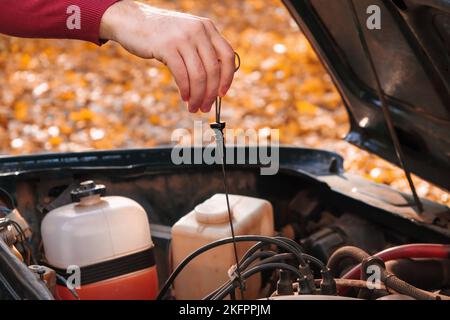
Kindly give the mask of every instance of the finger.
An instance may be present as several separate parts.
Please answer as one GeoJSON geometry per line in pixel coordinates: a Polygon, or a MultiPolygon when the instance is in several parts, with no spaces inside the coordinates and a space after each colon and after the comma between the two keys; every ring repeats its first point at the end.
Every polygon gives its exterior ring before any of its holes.
{"type": "Polygon", "coordinates": [[[217,55],[220,61],[221,69],[220,73],[219,90],[219,94],[222,98],[226,94],[232,83],[235,72],[235,59],[234,50],[228,42],[218,31],[214,24],[208,19],[204,19],[203,21],[217,55]]]}
{"type": "Polygon", "coordinates": [[[189,99],[190,88],[188,72],[184,62],[180,54],[176,49],[169,55],[168,55],[165,62],[173,75],[176,83],[179,89],[181,97],[186,103],[189,99]]]}
{"type": "Polygon", "coordinates": [[[213,103],[219,93],[220,74],[221,68],[216,52],[212,44],[210,39],[205,31],[203,34],[199,34],[198,39],[197,49],[202,60],[203,65],[206,72],[207,78],[206,88],[205,95],[201,107],[201,112],[209,112],[211,109],[213,103]]]}
{"type": "Polygon", "coordinates": [[[205,94],[207,82],[207,76],[201,59],[197,50],[193,45],[186,44],[178,50],[182,57],[188,73],[189,82],[189,86],[190,90],[188,103],[189,111],[193,113],[197,112],[202,105],[205,94]]]}

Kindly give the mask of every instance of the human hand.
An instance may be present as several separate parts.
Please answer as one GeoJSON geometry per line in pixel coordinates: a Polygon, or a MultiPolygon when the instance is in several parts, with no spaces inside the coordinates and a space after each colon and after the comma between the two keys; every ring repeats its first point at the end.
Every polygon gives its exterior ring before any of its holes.
{"type": "Polygon", "coordinates": [[[194,113],[198,111],[209,112],[216,97],[225,95],[230,87],[233,79],[235,69],[234,52],[231,46],[219,32],[211,20],[187,14],[160,9],[141,3],[127,0],[123,0],[112,5],[103,15],[100,28],[100,35],[102,39],[116,41],[132,54],[147,59],[156,59],[167,65],[174,77],[182,99],[188,103],[189,111],[194,113]]]}

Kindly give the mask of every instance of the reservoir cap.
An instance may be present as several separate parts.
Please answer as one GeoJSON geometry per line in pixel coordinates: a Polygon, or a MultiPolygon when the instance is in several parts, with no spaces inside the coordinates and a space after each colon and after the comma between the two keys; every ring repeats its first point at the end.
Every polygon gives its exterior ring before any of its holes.
{"type": "Polygon", "coordinates": [[[218,224],[227,223],[229,219],[228,214],[226,199],[224,195],[217,195],[196,206],[194,210],[196,219],[199,223],[208,224],[218,224]]]}
{"type": "Polygon", "coordinates": [[[82,198],[90,196],[97,195],[104,196],[106,193],[106,187],[103,185],[98,185],[94,182],[95,181],[89,180],[80,183],[79,187],[71,191],[71,197],[73,202],[79,202],[82,198]]]}

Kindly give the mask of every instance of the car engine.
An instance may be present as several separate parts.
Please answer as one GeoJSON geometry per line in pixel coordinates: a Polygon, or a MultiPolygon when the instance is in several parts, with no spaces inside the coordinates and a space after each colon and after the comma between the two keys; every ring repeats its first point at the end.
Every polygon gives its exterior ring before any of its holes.
{"type": "Polygon", "coordinates": [[[218,193],[191,205],[197,198],[183,205],[191,211],[171,218],[173,223],[166,223],[165,216],[155,217],[152,213],[158,205],[175,207],[173,203],[154,204],[153,208],[135,192],[149,183],[141,178],[132,183],[90,180],[59,185],[47,182],[26,181],[19,184],[14,195],[3,189],[1,193],[0,232],[3,257],[5,251],[19,263],[26,266],[40,284],[45,286],[50,298],[65,300],[116,299],[200,299],[211,300],[234,299],[306,300],[366,299],[373,300],[450,299],[450,244],[414,241],[414,237],[368,219],[352,210],[343,210],[324,201],[322,192],[308,187],[283,199],[271,189],[269,197],[231,193],[230,200],[233,215],[235,238],[231,237],[224,195],[218,193]],[[236,247],[239,264],[234,263],[233,245],[236,247]],[[125,196],[133,193],[134,200],[125,196]]]}

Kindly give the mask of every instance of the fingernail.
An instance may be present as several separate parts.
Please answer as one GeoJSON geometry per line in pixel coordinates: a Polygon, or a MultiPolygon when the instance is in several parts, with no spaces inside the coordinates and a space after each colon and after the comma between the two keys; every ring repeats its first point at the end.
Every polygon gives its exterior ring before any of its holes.
{"type": "Polygon", "coordinates": [[[201,107],[201,111],[204,113],[208,113],[210,110],[210,106],[206,106],[208,107],[201,107]]]}
{"type": "Polygon", "coordinates": [[[197,113],[197,112],[199,108],[191,105],[188,107],[190,113],[197,113]]]}

